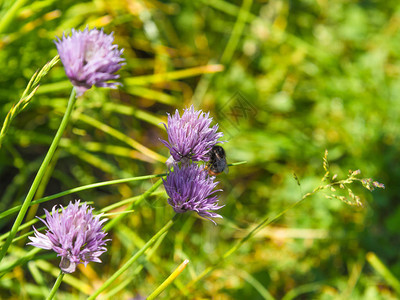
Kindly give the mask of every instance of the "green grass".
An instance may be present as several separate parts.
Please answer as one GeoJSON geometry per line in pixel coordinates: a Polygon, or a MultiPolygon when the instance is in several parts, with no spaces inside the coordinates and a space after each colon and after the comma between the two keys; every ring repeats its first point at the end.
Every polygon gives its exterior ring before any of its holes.
{"type": "MultiPolygon", "coordinates": [[[[57,55],[54,39],[73,28],[98,27],[115,34],[115,42],[124,49],[125,66],[119,72],[123,86],[116,90],[93,88],[77,101],[55,155],[34,198],[39,205],[36,216],[56,204],[66,204],[75,199],[91,202],[96,212],[107,211],[110,242],[102,264],[92,263],[63,278],[56,299],[84,299],[90,296],[141,249],[174,215],[157,175],[167,173],[164,160],[170,155],[158,138],[166,139],[166,133],[161,123],[167,120],[167,114],[192,105],[209,113],[225,134],[228,163],[246,161],[219,176],[223,217],[216,226],[191,214],[180,219],[104,291],[106,296],[121,299],[153,293],[185,259],[189,259],[187,266],[161,294],[160,298],[207,299],[397,299],[400,262],[398,233],[400,229],[398,200],[400,123],[400,4],[396,1],[279,1],[206,1],[71,1],[39,1],[0,1],[0,126],[6,121],[0,140],[0,212],[1,244],[9,231],[29,190],[65,112],[71,87],[61,63],[55,59],[40,72],[38,81],[29,83],[33,75],[57,55]],[[365,207],[347,205],[338,198],[343,196],[354,205],[354,200],[346,189],[323,189],[292,206],[322,183],[324,150],[329,149],[329,178],[338,173],[338,180],[347,178],[348,170],[361,170],[360,178],[373,178],[385,183],[386,189],[370,192],[355,182],[349,186],[365,207]],[[263,222],[270,224],[257,229],[255,235],[249,233],[263,222]]],[[[0,265],[0,298],[42,299],[47,296],[59,273],[59,259],[50,251],[33,251],[23,230],[0,265]]]]}

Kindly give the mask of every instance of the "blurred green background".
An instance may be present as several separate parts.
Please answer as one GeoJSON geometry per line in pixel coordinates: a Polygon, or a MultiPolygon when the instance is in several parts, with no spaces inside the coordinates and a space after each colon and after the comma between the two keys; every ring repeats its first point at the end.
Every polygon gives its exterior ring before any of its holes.
{"type": "MultiPolygon", "coordinates": [[[[187,257],[191,261],[176,283],[162,294],[163,298],[213,299],[288,299],[396,299],[396,283],[391,283],[367,261],[368,253],[373,252],[396,277],[400,278],[400,225],[399,188],[400,44],[400,3],[396,1],[315,0],[225,1],[221,0],[181,1],[68,1],[2,1],[0,16],[0,121],[4,119],[11,106],[18,100],[33,73],[57,54],[54,39],[73,28],[102,27],[108,33],[114,31],[115,42],[125,50],[126,65],[120,71],[122,87],[116,90],[93,88],[79,100],[54,161],[37,198],[94,182],[166,172],[165,164],[132,147],[132,139],[166,157],[170,154],[158,139],[167,137],[160,122],[166,122],[166,114],[192,105],[210,113],[225,133],[228,162],[247,161],[245,165],[231,167],[229,174],[220,175],[221,202],[226,205],[220,212],[224,217],[217,227],[192,215],[181,220],[163,240],[152,256],[141,260],[143,269],[132,269],[121,277],[118,283],[125,282],[114,297],[120,299],[149,294],[187,257]],[[359,186],[353,188],[365,204],[364,208],[349,206],[336,199],[326,199],[323,192],[309,198],[259,233],[223,264],[189,290],[184,285],[217,260],[266,215],[273,217],[319,185],[323,175],[322,160],[325,149],[329,150],[331,171],[343,179],[350,170],[361,169],[361,175],[385,183],[386,189],[371,193],[359,186]],[[300,179],[301,187],[297,185],[293,172],[300,179]],[[110,134],[110,127],[121,134],[110,134]]],[[[41,86],[28,107],[14,119],[0,150],[0,211],[21,203],[60,123],[71,87],[65,75],[62,64],[58,63],[41,82],[41,86]]],[[[135,251],[174,215],[163,194],[151,198],[110,232],[112,239],[107,253],[102,256],[103,264],[91,264],[72,275],[88,286],[87,292],[97,287],[120,267],[135,251]]],[[[51,287],[55,277],[42,270],[43,281],[38,283],[31,269],[41,260],[35,260],[0,279],[0,295],[6,298],[40,299],[44,287],[51,287]]],[[[92,202],[96,209],[142,193],[153,184],[154,180],[93,189],[52,201],[40,206],[38,214],[58,203],[66,204],[76,198],[92,202]]],[[[61,286],[60,299],[84,298],[86,293],[66,283],[61,286]]],[[[1,232],[7,232],[16,216],[0,220],[1,232]]],[[[57,268],[58,258],[50,260],[57,268]]]]}

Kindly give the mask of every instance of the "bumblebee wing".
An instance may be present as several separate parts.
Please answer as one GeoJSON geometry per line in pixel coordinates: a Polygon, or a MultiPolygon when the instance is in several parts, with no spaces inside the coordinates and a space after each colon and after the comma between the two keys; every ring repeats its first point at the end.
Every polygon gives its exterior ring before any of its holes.
{"type": "Polygon", "coordinates": [[[224,171],[227,175],[229,172],[229,168],[227,164],[224,170],[224,171]]]}

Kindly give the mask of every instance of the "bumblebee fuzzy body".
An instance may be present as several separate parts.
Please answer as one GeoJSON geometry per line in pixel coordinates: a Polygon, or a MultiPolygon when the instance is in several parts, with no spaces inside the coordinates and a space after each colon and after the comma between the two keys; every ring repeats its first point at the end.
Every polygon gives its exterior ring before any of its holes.
{"type": "Polygon", "coordinates": [[[225,150],[220,146],[213,146],[213,147],[209,153],[209,157],[210,159],[208,163],[207,167],[209,174],[209,175],[214,176],[218,175],[224,171],[227,172],[228,170],[228,166],[227,166],[225,150]]]}

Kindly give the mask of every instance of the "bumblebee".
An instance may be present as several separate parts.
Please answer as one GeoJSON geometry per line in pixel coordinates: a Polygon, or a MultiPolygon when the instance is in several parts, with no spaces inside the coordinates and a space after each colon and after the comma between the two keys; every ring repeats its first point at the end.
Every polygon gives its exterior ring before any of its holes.
{"type": "Polygon", "coordinates": [[[228,171],[228,166],[227,166],[225,150],[220,146],[213,146],[211,150],[208,154],[209,158],[210,158],[206,168],[208,169],[208,171],[209,175],[214,176],[218,175],[224,171],[227,173],[228,171]]]}

